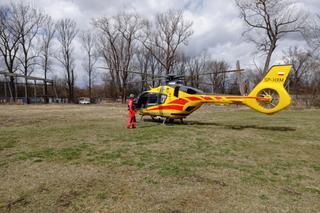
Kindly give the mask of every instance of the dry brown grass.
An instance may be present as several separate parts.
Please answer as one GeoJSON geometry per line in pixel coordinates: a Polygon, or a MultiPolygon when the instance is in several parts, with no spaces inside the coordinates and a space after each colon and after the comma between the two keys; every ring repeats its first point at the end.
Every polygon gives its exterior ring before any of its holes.
{"type": "Polygon", "coordinates": [[[117,104],[81,106],[76,105],[0,106],[0,212],[180,212],[318,212],[320,208],[320,124],[320,110],[285,111],[273,116],[262,115],[243,108],[233,108],[205,106],[190,117],[184,125],[179,124],[166,126],[148,121],[139,123],[136,130],[126,130],[126,106],[117,104]]]}

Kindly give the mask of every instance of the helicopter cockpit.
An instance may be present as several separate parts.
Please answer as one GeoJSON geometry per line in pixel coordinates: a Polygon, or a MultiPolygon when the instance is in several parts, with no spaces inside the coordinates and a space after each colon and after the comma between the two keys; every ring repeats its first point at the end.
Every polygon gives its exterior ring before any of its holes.
{"type": "MultiPolygon", "coordinates": [[[[147,92],[144,92],[137,98],[136,103],[136,108],[138,109],[142,109],[157,105],[164,104],[167,98],[167,95],[162,93],[156,93],[145,91],[147,92]]],[[[180,91],[184,92],[188,94],[203,94],[203,92],[202,91],[192,87],[181,85],[169,85],[174,89],[174,93],[173,95],[178,98],[179,97],[179,93],[180,91]]]]}

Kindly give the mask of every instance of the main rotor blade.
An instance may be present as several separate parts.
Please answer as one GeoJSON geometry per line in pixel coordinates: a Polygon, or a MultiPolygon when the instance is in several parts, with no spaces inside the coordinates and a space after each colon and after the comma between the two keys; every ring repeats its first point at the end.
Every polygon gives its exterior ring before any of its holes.
{"type": "Polygon", "coordinates": [[[107,67],[98,67],[96,68],[110,70],[118,71],[122,72],[131,73],[142,75],[153,77],[160,78],[166,78],[166,76],[153,74],[145,73],[143,73],[135,71],[129,70],[115,69],[107,67]]]}
{"type": "Polygon", "coordinates": [[[236,70],[231,70],[221,71],[215,72],[205,73],[201,73],[197,75],[201,76],[199,75],[205,75],[218,74],[227,73],[242,72],[246,70],[244,69],[238,69],[236,70]]]}
{"type": "Polygon", "coordinates": [[[144,79],[146,80],[131,81],[127,82],[128,84],[133,83],[134,83],[149,82],[163,80],[163,78],[155,78],[151,80],[149,79],[150,80],[144,79]]]}

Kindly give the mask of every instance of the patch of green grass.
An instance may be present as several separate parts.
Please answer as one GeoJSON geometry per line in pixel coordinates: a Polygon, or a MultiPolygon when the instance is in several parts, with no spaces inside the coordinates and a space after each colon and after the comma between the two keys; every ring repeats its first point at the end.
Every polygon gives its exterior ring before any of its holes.
{"type": "Polygon", "coordinates": [[[308,192],[315,194],[320,195],[320,189],[312,187],[307,187],[306,186],[305,191],[308,192]]]}
{"type": "Polygon", "coordinates": [[[147,176],[148,177],[144,177],[144,181],[149,184],[154,185],[160,184],[159,183],[159,182],[155,180],[151,177],[147,176]]]}
{"type": "Polygon", "coordinates": [[[133,166],[138,167],[136,168],[141,168],[145,167],[146,164],[140,160],[132,159],[125,159],[127,160],[123,160],[121,163],[122,165],[133,166]]]}
{"type": "Polygon", "coordinates": [[[5,149],[14,148],[15,147],[17,143],[15,142],[1,142],[0,145],[0,151],[4,150],[5,149]]]}
{"type": "Polygon", "coordinates": [[[0,168],[4,168],[8,166],[9,164],[10,163],[6,160],[1,160],[0,163],[0,168]]]}
{"type": "Polygon", "coordinates": [[[77,159],[79,158],[82,152],[89,149],[89,145],[87,144],[80,144],[80,145],[58,149],[51,148],[47,148],[39,150],[28,152],[21,152],[18,158],[20,160],[35,159],[35,162],[41,162],[42,160],[46,160],[50,161],[55,160],[63,160],[65,161],[77,159]]]}
{"type": "Polygon", "coordinates": [[[67,160],[69,160],[78,159],[80,156],[82,152],[85,148],[84,146],[80,146],[78,147],[70,147],[61,149],[56,152],[56,155],[60,158],[67,160]]]}
{"type": "Polygon", "coordinates": [[[162,176],[189,176],[193,174],[192,170],[189,168],[178,164],[173,162],[169,163],[167,163],[160,165],[160,168],[158,170],[158,174],[160,174],[162,176]]]}
{"type": "Polygon", "coordinates": [[[320,164],[315,164],[317,165],[312,165],[312,167],[315,171],[320,172],[320,164]]]}
{"type": "Polygon", "coordinates": [[[56,149],[52,148],[48,148],[40,150],[39,150],[28,152],[22,152],[19,157],[19,160],[24,160],[36,158],[39,159],[51,159],[55,157],[56,157],[56,149]]]}
{"type": "Polygon", "coordinates": [[[7,149],[14,148],[17,144],[18,142],[16,137],[11,135],[0,135],[0,151],[5,150],[3,149],[7,149]]]}
{"type": "Polygon", "coordinates": [[[264,171],[258,170],[257,170],[248,175],[241,177],[241,180],[245,183],[249,184],[266,185],[270,183],[271,179],[267,176],[265,175],[264,171]]]}
{"type": "Polygon", "coordinates": [[[96,154],[94,159],[91,160],[91,162],[94,162],[99,164],[108,163],[112,163],[112,165],[116,161],[123,158],[128,152],[128,151],[129,150],[120,148],[120,149],[115,150],[111,151],[107,151],[105,152],[96,154]]]}
{"type": "Polygon", "coordinates": [[[107,199],[108,197],[108,193],[106,192],[100,192],[97,194],[97,198],[103,200],[107,199]]]}

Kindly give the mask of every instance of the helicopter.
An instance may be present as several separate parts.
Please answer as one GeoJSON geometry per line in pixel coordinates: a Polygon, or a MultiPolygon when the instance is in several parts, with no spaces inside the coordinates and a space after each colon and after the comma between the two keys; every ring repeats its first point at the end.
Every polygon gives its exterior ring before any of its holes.
{"type": "MultiPolygon", "coordinates": [[[[272,66],[261,81],[257,84],[249,94],[245,96],[222,95],[212,94],[208,94],[196,88],[184,85],[180,79],[186,76],[178,76],[171,74],[164,76],[158,76],[158,79],[165,78],[167,84],[156,87],[150,87],[150,89],[141,93],[135,100],[136,109],[141,116],[140,121],[145,116],[151,116],[151,119],[166,122],[172,122],[176,119],[180,119],[182,123],[184,119],[200,108],[203,104],[229,105],[230,104],[244,105],[258,112],[270,115],[274,114],[288,107],[291,103],[291,98],[286,90],[284,85],[293,66],[289,64],[287,65],[280,65],[272,66]]],[[[236,69],[238,70],[232,70],[219,72],[217,73],[239,72],[244,70],[236,69]]],[[[138,72],[120,70],[124,72],[142,74],[138,72]]],[[[101,67],[100,68],[112,70],[111,68],[101,67]]],[[[208,75],[213,73],[204,73],[208,75]]]]}
{"type": "Polygon", "coordinates": [[[211,94],[207,94],[200,90],[189,86],[183,85],[180,79],[181,76],[168,75],[167,78],[166,84],[141,93],[136,100],[136,108],[141,116],[150,116],[154,120],[163,120],[163,124],[168,121],[171,122],[179,118],[181,121],[200,108],[204,104],[221,104],[225,105],[232,104],[245,105],[261,113],[271,115],[280,111],[289,106],[291,102],[291,98],[284,86],[284,84],[292,68],[292,65],[278,65],[270,68],[270,69],[262,80],[254,88],[247,96],[231,96],[211,94]]]}

